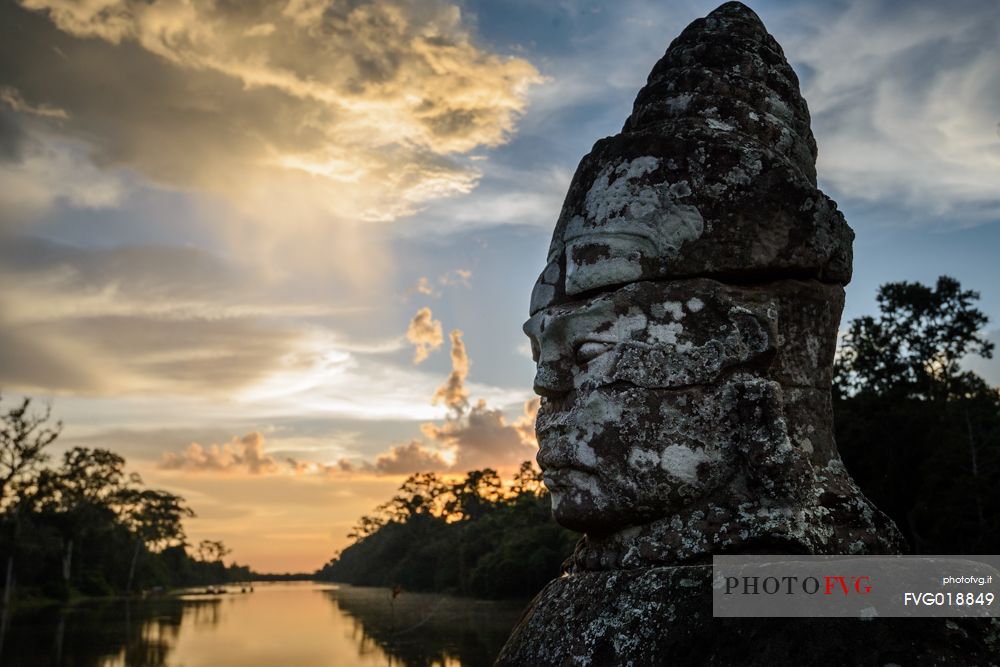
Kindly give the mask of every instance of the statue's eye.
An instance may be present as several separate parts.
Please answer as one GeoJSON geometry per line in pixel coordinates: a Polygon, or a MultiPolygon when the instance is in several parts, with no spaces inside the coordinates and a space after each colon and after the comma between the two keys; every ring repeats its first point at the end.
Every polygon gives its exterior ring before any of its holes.
{"type": "Polygon", "coordinates": [[[587,341],[580,344],[576,349],[575,356],[577,363],[581,364],[585,364],[594,359],[609,351],[613,346],[609,343],[587,341]]]}

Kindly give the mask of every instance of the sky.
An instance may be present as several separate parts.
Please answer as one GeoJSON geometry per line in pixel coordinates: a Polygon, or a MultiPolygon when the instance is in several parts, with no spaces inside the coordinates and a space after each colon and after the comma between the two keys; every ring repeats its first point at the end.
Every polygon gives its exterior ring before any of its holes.
{"type": "MultiPolygon", "coordinates": [[[[122,454],[148,484],[182,494],[199,515],[187,524],[188,540],[223,539],[237,560],[263,571],[312,571],[349,543],[346,535],[357,518],[388,498],[406,474],[423,469],[453,474],[484,465],[507,470],[534,456],[531,352],[520,329],[567,186],[579,160],[597,139],[618,132],[651,68],[684,25],[714,9],[716,2],[544,0],[8,0],[0,4],[0,385],[5,403],[25,394],[49,404],[65,426],[53,454],[74,446],[105,447],[122,454]]],[[[981,292],[980,308],[992,319],[983,334],[1000,343],[1000,13],[992,0],[778,2],[748,2],[778,40],[800,78],[819,148],[818,180],[855,228],[855,276],[847,291],[846,320],[874,311],[877,286],[900,279],[930,283],[944,273],[981,292]]],[[[991,383],[1000,385],[1000,361],[968,360],[991,383]]]]}

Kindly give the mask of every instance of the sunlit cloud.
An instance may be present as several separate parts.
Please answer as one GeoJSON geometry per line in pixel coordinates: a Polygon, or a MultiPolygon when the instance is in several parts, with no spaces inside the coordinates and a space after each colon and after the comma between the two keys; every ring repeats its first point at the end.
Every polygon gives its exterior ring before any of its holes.
{"type": "Polygon", "coordinates": [[[420,276],[415,284],[408,288],[402,297],[404,301],[416,294],[427,296],[436,297],[440,296],[440,292],[436,291],[431,282],[426,276],[420,276]]]}
{"type": "Polygon", "coordinates": [[[425,307],[417,311],[409,324],[406,334],[407,340],[415,346],[413,364],[419,364],[426,360],[430,353],[441,346],[443,342],[443,336],[441,322],[433,319],[431,308],[425,307]]]}
{"type": "Polygon", "coordinates": [[[467,269],[455,269],[439,277],[438,281],[441,285],[448,286],[461,286],[467,288],[471,288],[472,271],[467,269]]]}
{"type": "Polygon", "coordinates": [[[449,408],[448,417],[439,423],[427,422],[420,425],[424,440],[413,439],[408,443],[391,447],[388,452],[378,456],[373,465],[363,465],[362,469],[385,473],[428,471],[443,471],[462,472],[481,467],[515,467],[523,461],[532,459],[537,449],[534,426],[539,404],[538,399],[527,400],[523,406],[523,414],[511,422],[505,416],[502,410],[488,407],[487,401],[481,399],[469,407],[469,392],[465,385],[470,363],[462,339],[462,331],[454,330],[450,335],[452,347],[452,369],[447,380],[434,394],[432,402],[444,402],[449,408]]]}
{"type": "Polygon", "coordinates": [[[19,90],[11,86],[0,86],[0,104],[15,112],[38,116],[45,118],[66,119],[70,116],[65,110],[45,104],[33,105],[24,99],[19,90]]]}
{"type": "Polygon", "coordinates": [[[442,403],[455,413],[461,414],[468,405],[469,393],[465,385],[465,380],[468,375],[470,362],[462,338],[463,332],[457,329],[450,332],[449,336],[451,344],[451,359],[452,369],[446,381],[437,389],[432,398],[432,404],[442,403]]]}
{"type": "Polygon", "coordinates": [[[455,287],[471,288],[472,271],[467,269],[455,269],[440,275],[435,282],[426,276],[420,276],[415,284],[408,288],[401,297],[405,301],[417,294],[434,298],[441,298],[444,288],[455,287]]]}
{"type": "Polygon", "coordinates": [[[215,445],[208,448],[193,442],[183,451],[165,453],[159,465],[160,469],[224,472],[244,472],[314,476],[349,475],[398,475],[421,471],[462,472],[481,467],[512,468],[533,457],[537,447],[534,425],[539,405],[538,398],[523,402],[523,414],[510,421],[499,408],[491,408],[484,398],[469,406],[469,390],[465,385],[470,363],[459,330],[451,333],[452,351],[452,369],[446,381],[431,397],[431,402],[446,401],[449,413],[439,421],[425,421],[420,426],[421,438],[415,438],[406,443],[392,446],[373,457],[357,456],[340,447],[334,447],[338,455],[320,460],[317,456],[331,449],[320,440],[314,440],[308,451],[288,441],[279,444],[280,449],[297,448],[296,455],[279,456],[272,447],[265,454],[263,434],[255,432],[221,446],[215,445]]]}
{"type": "Polygon", "coordinates": [[[375,471],[386,474],[406,474],[418,471],[435,471],[449,468],[453,460],[453,455],[449,457],[447,453],[425,448],[420,441],[414,440],[409,443],[392,447],[388,452],[377,457],[372,467],[375,471]]]}
{"type": "MultiPolygon", "coordinates": [[[[410,214],[434,199],[472,191],[481,176],[471,153],[507,142],[525,108],[528,87],[541,80],[531,63],[480,47],[457,6],[443,1],[354,2],[348,7],[316,2],[256,3],[102,1],[94,3],[28,1],[0,6],[0,19],[9,28],[0,47],[0,231],[3,235],[0,277],[9,287],[0,294],[0,384],[8,389],[128,401],[170,396],[173,409],[183,411],[188,396],[212,397],[197,414],[264,409],[269,416],[348,415],[360,419],[434,419],[446,410],[426,403],[436,381],[426,374],[409,372],[387,357],[407,343],[403,337],[343,334],[393,278],[394,267],[379,224],[410,214]],[[179,233],[175,246],[114,246],[114,234],[94,237],[105,247],[87,249],[25,239],[33,228],[78,212],[121,208],[135,213],[135,228],[156,225],[133,203],[137,193],[151,189],[189,194],[200,225],[195,245],[179,233]]],[[[471,271],[445,268],[422,283],[421,294],[470,285],[471,271]]],[[[483,385],[484,394],[494,398],[513,392],[483,385]]]]}
{"type": "MultiPolygon", "coordinates": [[[[74,208],[95,210],[113,208],[119,205],[125,194],[125,183],[120,174],[103,170],[92,163],[86,146],[77,141],[49,136],[31,127],[29,123],[0,138],[3,147],[0,157],[0,232],[25,227],[45,211],[60,203],[74,208]]],[[[0,109],[0,130],[3,118],[10,113],[0,109]]]]}
{"type": "Polygon", "coordinates": [[[182,452],[165,452],[160,463],[161,469],[176,470],[227,472],[240,471],[254,475],[278,471],[278,463],[264,451],[264,436],[257,431],[221,445],[215,444],[205,447],[196,442],[191,444],[182,452]]]}
{"type": "Polygon", "coordinates": [[[164,185],[213,189],[237,198],[264,190],[268,199],[296,192],[328,214],[347,220],[389,220],[407,214],[427,200],[470,191],[480,175],[469,162],[453,159],[476,148],[497,146],[507,140],[524,108],[527,88],[541,79],[533,66],[524,59],[495,55],[476,46],[457,6],[443,0],[338,3],[316,2],[260,3],[106,1],[90,4],[59,0],[24,0],[20,6],[43,14],[62,32],[88,41],[75,40],[66,60],[47,57],[20,74],[8,72],[18,83],[5,88],[39,100],[27,109],[60,111],[61,132],[93,139],[96,162],[129,165],[164,185]],[[156,91],[156,101],[136,94],[132,79],[112,76],[114,56],[138,50],[149,55],[127,65],[150,77],[143,89],[156,91]],[[81,99],[79,85],[65,85],[73,75],[106,87],[102,95],[81,99]],[[320,206],[325,197],[336,197],[336,206],[320,206]]]}
{"type": "Polygon", "coordinates": [[[441,425],[426,423],[422,425],[422,433],[434,447],[454,453],[449,469],[456,471],[465,471],[482,467],[503,468],[515,467],[525,460],[532,460],[537,450],[534,427],[539,402],[535,399],[524,403],[524,413],[513,421],[508,421],[501,410],[489,408],[484,400],[480,400],[460,417],[447,420],[441,425]]]}
{"type": "Polygon", "coordinates": [[[191,248],[138,247],[88,250],[39,240],[8,238],[0,251],[0,281],[17,287],[0,292],[0,385],[89,394],[208,392],[225,393],[258,380],[278,367],[303,336],[292,324],[293,318],[330,312],[322,304],[256,300],[243,282],[241,271],[206,252],[191,248]]]}

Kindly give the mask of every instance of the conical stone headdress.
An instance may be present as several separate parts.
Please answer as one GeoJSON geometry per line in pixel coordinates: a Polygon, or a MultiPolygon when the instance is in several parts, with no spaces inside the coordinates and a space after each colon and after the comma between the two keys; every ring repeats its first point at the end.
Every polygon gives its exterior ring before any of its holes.
{"type": "Polygon", "coordinates": [[[576,170],[554,233],[546,267],[532,292],[531,313],[596,289],[642,280],[700,276],[739,280],[784,277],[812,278],[845,285],[851,278],[853,234],[833,201],[816,188],[816,148],[807,107],[799,92],[797,77],[785,59],[781,48],[750,9],[733,1],[688,26],[653,69],[620,134],[598,141],[576,170]]]}

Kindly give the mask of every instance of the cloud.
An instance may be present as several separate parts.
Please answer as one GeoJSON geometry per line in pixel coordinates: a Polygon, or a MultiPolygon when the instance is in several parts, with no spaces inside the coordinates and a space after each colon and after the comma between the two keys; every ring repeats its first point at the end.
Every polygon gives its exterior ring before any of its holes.
{"type": "Polygon", "coordinates": [[[420,425],[424,440],[411,440],[408,444],[394,446],[387,452],[376,457],[374,464],[362,464],[358,469],[384,474],[398,474],[422,471],[461,472],[484,467],[502,468],[518,466],[522,461],[532,459],[537,449],[534,425],[539,405],[539,398],[528,400],[523,404],[523,414],[512,422],[508,421],[500,409],[490,408],[485,400],[481,399],[469,407],[469,392],[464,385],[470,365],[462,339],[462,331],[455,330],[450,333],[452,348],[452,370],[447,381],[433,394],[432,403],[444,402],[450,409],[448,417],[441,423],[426,422],[420,425]]]}
{"type": "Polygon", "coordinates": [[[418,471],[432,471],[449,469],[450,467],[441,453],[425,448],[419,441],[415,440],[405,445],[394,446],[386,453],[378,456],[375,461],[373,469],[380,474],[406,474],[418,471]]]}
{"type": "MultiPolygon", "coordinates": [[[[452,287],[459,286],[467,288],[471,288],[470,280],[472,276],[472,271],[465,269],[457,269],[447,272],[439,276],[436,282],[443,287],[452,287]]],[[[442,295],[442,291],[435,288],[431,280],[425,276],[420,276],[415,284],[408,288],[402,296],[402,300],[405,301],[415,294],[419,294],[439,299],[442,295]]]]}
{"type": "Polygon", "coordinates": [[[534,67],[522,58],[500,56],[476,46],[458,7],[444,0],[367,0],[339,3],[294,0],[288,3],[158,2],[119,0],[85,3],[67,0],[22,0],[20,7],[7,6],[4,20],[18,26],[0,52],[11,66],[0,67],[3,90],[19,90],[22,109],[63,111],[49,133],[89,142],[93,162],[107,169],[127,167],[164,186],[206,190],[227,194],[247,217],[262,208],[271,223],[293,220],[281,206],[304,198],[325,217],[347,221],[395,219],[436,198],[470,191],[480,174],[462,155],[478,147],[494,147],[506,142],[525,106],[526,90],[540,79],[534,67]]]}
{"type": "Polygon", "coordinates": [[[19,97],[3,98],[15,89],[3,87],[0,91],[0,214],[0,231],[15,229],[35,220],[42,212],[59,204],[82,210],[98,210],[117,207],[124,199],[125,185],[120,175],[103,171],[91,161],[87,147],[80,142],[50,135],[40,129],[37,116],[47,121],[59,112],[44,106],[31,107],[19,97]],[[29,115],[28,120],[22,120],[18,115],[29,115]]]}
{"type": "Polygon", "coordinates": [[[10,86],[0,86],[0,104],[1,104],[16,112],[47,118],[67,119],[69,116],[65,110],[43,104],[35,106],[28,103],[17,89],[10,86]]]}
{"type": "MultiPolygon", "coordinates": [[[[243,429],[247,413],[262,418],[304,418],[310,415],[343,416],[359,420],[394,419],[426,420],[439,417],[444,411],[427,404],[440,379],[398,364],[390,355],[407,344],[403,336],[379,337],[377,329],[362,330],[370,306],[339,305],[305,291],[286,291],[260,284],[253,273],[255,265],[236,264],[213,253],[188,246],[136,246],[87,248],[26,237],[6,237],[0,244],[0,282],[9,288],[0,291],[0,386],[9,390],[40,391],[121,401],[171,396],[171,408],[189,419],[199,414],[218,427],[220,413],[243,429]]],[[[479,387],[492,400],[507,400],[499,388],[479,387]]],[[[104,403],[97,409],[109,419],[114,406],[104,403]]],[[[130,420],[129,410],[115,410],[113,418],[130,420]]]]}
{"type": "Polygon", "coordinates": [[[420,276],[416,284],[407,289],[403,296],[403,301],[415,294],[420,294],[426,296],[431,296],[436,298],[440,296],[440,292],[436,291],[430,281],[426,276],[420,276]]]}
{"type": "Polygon", "coordinates": [[[394,446],[386,453],[375,458],[374,470],[380,473],[395,473],[425,471],[443,471],[460,472],[483,467],[513,467],[534,456],[537,446],[534,431],[534,424],[539,404],[538,398],[525,402],[523,415],[511,422],[506,419],[501,409],[490,408],[483,398],[470,407],[469,402],[470,393],[465,385],[470,365],[460,329],[450,332],[452,369],[446,381],[433,395],[432,403],[444,403],[449,409],[449,416],[441,423],[426,422],[420,426],[425,440],[413,440],[407,444],[394,446]]]}
{"type": "Polygon", "coordinates": [[[441,322],[433,319],[431,308],[425,307],[417,311],[409,324],[405,338],[415,345],[414,363],[419,364],[427,358],[430,352],[441,346],[443,342],[443,338],[441,322]]]}
{"type": "Polygon", "coordinates": [[[355,473],[385,475],[398,475],[432,471],[437,472],[463,473],[473,469],[488,467],[496,469],[516,468],[523,461],[533,459],[537,450],[534,425],[538,407],[538,398],[524,403],[524,413],[513,421],[508,421],[502,410],[489,408],[485,401],[480,400],[465,413],[453,416],[440,423],[425,422],[420,426],[424,439],[414,439],[407,443],[393,446],[383,453],[376,456],[373,462],[365,460],[358,462],[342,459],[333,465],[297,464],[296,473],[355,473]]]}
{"type": "MultiPolygon", "coordinates": [[[[465,384],[470,364],[462,339],[462,331],[451,331],[452,355],[452,370],[447,381],[433,394],[432,402],[445,402],[449,410],[447,417],[439,422],[426,421],[419,427],[423,437],[390,447],[374,457],[342,456],[331,462],[308,461],[299,456],[285,457],[281,471],[298,475],[395,475],[426,471],[462,473],[474,468],[514,468],[533,457],[537,449],[534,428],[539,402],[537,398],[524,402],[521,416],[509,421],[502,409],[492,408],[484,398],[469,406],[470,393],[465,384]]],[[[430,319],[430,309],[422,309],[426,319],[430,319]]]]}
{"type": "Polygon", "coordinates": [[[244,283],[242,271],[210,254],[190,247],[122,247],[110,249],[87,249],[30,238],[6,237],[0,247],[0,280],[11,288],[0,293],[0,383],[9,386],[52,391],[99,394],[186,392],[228,393],[259,380],[284,364],[289,354],[301,344],[302,333],[290,324],[291,317],[328,312],[328,308],[312,303],[258,301],[244,283]]]}
{"type": "Polygon", "coordinates": [[[446,420],[441,426],[430,423],[423,424],[422,430],[427,439],[438,448],[453,452],[455,461],[447,468],[454,471],[464,471],[485,467],[515,467],[523,461],[533,459],[537,448],[534,431],[534,424],[539,402],[535,399],[524,403],[524,414],[513,422],[508,422],[500,409],[490,409],[484,400],[479,400],[462,418],[446,420]]]}
{"type": "Polygon", "coordinates": [[[287,470],[294,475],[333,475],[339,473],[350,473],[360,469],[347,459],[341,459],[332,464],[324,464],[312,461],[303,461],[294,457],[286,457],[287,470]]]}
{"type": "Polygon", "coordinates": [[[457,329],[450,332],[451,354],[452,369],[445,383],[439,387],[432,398],[432,405],[442,403],[455,413],[460,415],[468,406],[469,393],[465,386],[465,380],[469,371],[469,361],[462,338],[463,332],[457,329]]]}
{"type": "Polygon", "coordinates": [[[903,223],[955,215],[957,223],[995,220],[1000,207],[996,184],[1000,178],[1000,142],[996,130],[1000,98],[1000,17],[991,3],[963,0],[947,6],[925,0],[907,4],[905,13],[891,0],[853,0],[846,4],[796,14],[795,33],[779,34],[796,68],[805,74],[803,92],[810,105],[819,147],[819,174],[839,198],[904,207],[903,223]]]}
{"type": "Polygon", "coordinates": [[[173,452],[165,452],[160,463],[160,469],[170,470],[207,471],[229,473],[244,472],[254,475],[277,472],[279,464],[264,451],[264,436],[258,432],[254,432],[221,445],[213,444],[206,448],[196,442],[192,442],[186,449],[179,453],[173,452]]]}
{"type": "MultiPolygon", "coordinates": [[[[512,468],[533,457],[537,449],[534,426],[539,404],[538,398],[526,401],[521,415],[510,421],[500,408],[493,408],[482,398],[470,406],[470,392],[466,385],[470,364],[459,329],[450,333],[452,369],[447,380],[431,396],[431,403],[444,402],[448,410],[447,416],[439,422],[425,421],[420,426],[422,437],[392,446],[373,457],[351,454],[356,434],[346,436],[342,433],[331,441],[331,436],[283,437],[278,452],[264,452],[264,438],[260,430],[225,444],[206,447],[194,442],[181,452],[167,452],[158,463],[163,470],[201,470],[301,476],[371,476],[398,475],[421,471],[432,471],[460,473],[475,468],[512,468]]],[[[438,346],[441,344],[440,323],[433,320],[429,308],[420,310],[414,320],[437,325],[438,346]]]]}
{"type": "Polygon", "coordinates": [[[444,274],[439,277],[438,282],[445,286],[462,286],[467,288],[471,288],[470,280],[472,276],[472,271],[465,269],[456,269],[444,274]]]}

